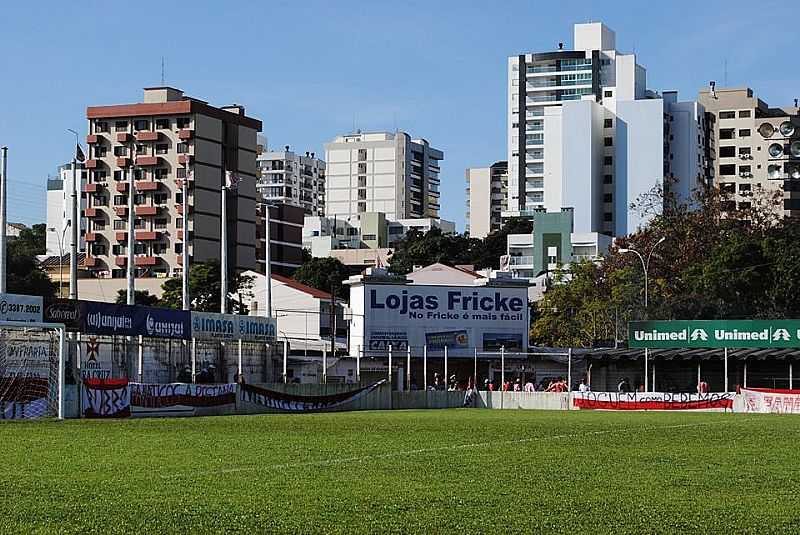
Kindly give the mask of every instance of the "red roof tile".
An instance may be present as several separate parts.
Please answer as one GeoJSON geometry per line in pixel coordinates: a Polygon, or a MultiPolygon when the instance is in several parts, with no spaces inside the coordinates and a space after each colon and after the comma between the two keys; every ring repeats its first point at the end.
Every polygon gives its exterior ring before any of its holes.
{"type": "Polygon", "coordinates": [[[290,278],[275,274],[273,274],[272,279],[300,291],[308,294],[316,298],[323,299],[331,299],[331,294],[307,285],[290,278]]]}

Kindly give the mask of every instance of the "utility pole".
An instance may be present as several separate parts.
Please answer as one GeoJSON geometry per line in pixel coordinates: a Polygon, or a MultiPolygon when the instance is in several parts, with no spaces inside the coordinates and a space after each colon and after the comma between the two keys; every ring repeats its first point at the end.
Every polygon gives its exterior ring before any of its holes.
{"type": "Polygon", "coordinates": [[[78,256],[79,234],[80,224],[78,202],[78,183],[77,168],[79,141],[78,133],[72,129],[68,129],[75,137],[76,145],[72,163],[71,208],[71,218],[72,222],[70,250],[70,286],[69,299],[78,299],[77,271],[78,269],[78,256]]]}
{"type": "MultiPolygon", "coordinates": [[[[134,200],[135,184],[134,180],[135,170],[135,162],[128,170],[128,212],[127,261],[127,305],[135,305],[135,259],[134,255],[135,241],[135,205],[134,200]]],[[[133,148],[135,154],[136,148],[134,143],[133,148]]]]}
{"type": "Polygon", "coordinates": [[[331,353],[334,358],[336,350],[335,344],[336,330],[336,304],[335,287],[335,283],[331,280],[331,306],[330,321],[330,325],[331,353]]]}
{"type": "Polygon", "coordinates": [[[221,282],[221,295],[220,312],[224,314],[227,313],[228,273],[227,256],[227,190],[225,182],[226,178],[223,174],[223,181],[221,189],[221,252],[220,256],[221,282]]]}
{"type": "Polygon", "coordinates": [[[8,147],[2,146],[2,170],[0,176],[0,293],[5,293],[7,289],[6,284],[7,256],[7,247],[6,243],[7,227],[7,157],[8,147]]]}
{"type": "Polygon", "coordinates": [[[182,182],[182,199],[183,203],[182,224],[183,231],[182,256],[182,309],[187,311],[190,310],[189,273],[189,255],[188,251],[189,227],[189,222],[188,213],[189,209],[188,198],[188,182],[192,175],[187,163],[185,176],[182,182]]]}

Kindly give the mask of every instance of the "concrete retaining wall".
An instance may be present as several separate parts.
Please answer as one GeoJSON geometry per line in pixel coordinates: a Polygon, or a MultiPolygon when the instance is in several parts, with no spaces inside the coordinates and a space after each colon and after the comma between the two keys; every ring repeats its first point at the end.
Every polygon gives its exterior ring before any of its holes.
{"type": "Polygon", "coordinates": [[[476,406],[481,408],[504,409],[527,409],[550,410],[569,410],[568,393],[534,392],[498,392],[480,391],[476,401],[476,406]]]}

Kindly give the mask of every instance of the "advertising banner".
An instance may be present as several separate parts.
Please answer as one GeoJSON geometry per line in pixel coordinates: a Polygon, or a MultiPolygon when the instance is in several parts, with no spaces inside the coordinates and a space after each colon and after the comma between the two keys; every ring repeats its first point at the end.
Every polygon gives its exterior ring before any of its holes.
{"type": "Polygon", "coordinates": [[[82,395],[83,418],[122,418],[130,416],[130,392],[127,379],[88,379],[83,382],[82,395]]]}
{"type": "Polygon", "coordinates": [[[0,293],[0,320],[5,321],[34,322],[43,322],[43,298],[38,296],[34,296],[4,293],[0,293]]]}
{"type": "Polygon", "coordinates": [[[190,326],[189,313],[185,311],[151,307],[122,305],[87,301],[82,302],[83,310],[83,326],[82,333],[112,336],[142,336],[162,338],[185,339],[190,339],[190,326]]]}
{"type": "Polygon", "coordinates": [[[717,411],[732,410],[734,393],[705,393],[701,394],[685,393],[635,392],[626,393],[607,392],[573,392],[573,407],[581,409],[610,410],[692,410],[717,411]]]}
{"type": "Polygon", "coordinates": [[[429,346],[429,350],[438,351],[447,346],[449,355],[456,357],[471,357],[475,347],[480,351],[495,350],[507,340],[518,350],[527,348],[529,323],[528,312],[527,289],[523,287],[496,287],[434,286],[381,284],[365,286],[363,300],[364,345],[367,350],[386,350],[391,343],[393,349],[403,350],[409,346],[416,347],[429,346]]]}
{"type": "Polygon", "coordinates": [[[189,384],[185,383],[153,384],[131,383],[130,390],[131,404],[135,410],[139,408],[156,409],[179,406],[190,407],[210,407],[236,403],[236,383],[222,384],[189,384]]]}
{"type": "Polygon", "coordinates": [[[294,412],[303,412],[327,410],[355,401],[367,395],[386,382],[385,378],[371,385],[350,391],[327,395],[307,396],[278,392],[247,384],[242,384],[240,390],[240,398],[242,402],[251,403],[269,409],[294,412]]]}
{"type": "Polygon", "coordinates": [[[245,341],[270,343],[275,340],[276,327],[274,319],[260,316],[249,316],[228,314],[197,312],[191,312],[191,337],[203,340],[236,340],[241,339],[245,341]]]}
{"type": "Polygon", "coordinates": [[[745,412],[758,413],[800,414],[800,390],[777,389],[743,388],[741,392],[744,398],[745,412]]]}
{"type": "Polygon", "coordinates": [[[83,309],[82,302],[78,300],[62,299],[53,300],[45,302],[43,317],[45,322],[54,323],[61,323],[65,325],[66,330],[76,332],[80,330],[83,320],[83,309]]]}
{"type": "Polygon", "coordinates": [[[701,320],[679,320],[675,321],[638,321],[629,323],[629,347],[634,348],[800,348],[800,320],[727,320],[723,321],[701,320]]]}

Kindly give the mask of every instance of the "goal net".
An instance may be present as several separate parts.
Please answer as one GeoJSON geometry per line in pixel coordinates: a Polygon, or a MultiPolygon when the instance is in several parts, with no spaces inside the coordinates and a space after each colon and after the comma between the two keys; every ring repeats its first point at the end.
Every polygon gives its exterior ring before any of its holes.
{"type": "Polygon", "coordinates": [[[55,324],[10,322],[0,321],[0,420],[15,419],[28,419],[46,417],[63,418],[64,364],[65,357],[64,332],[62,326],[55,324]]]}

